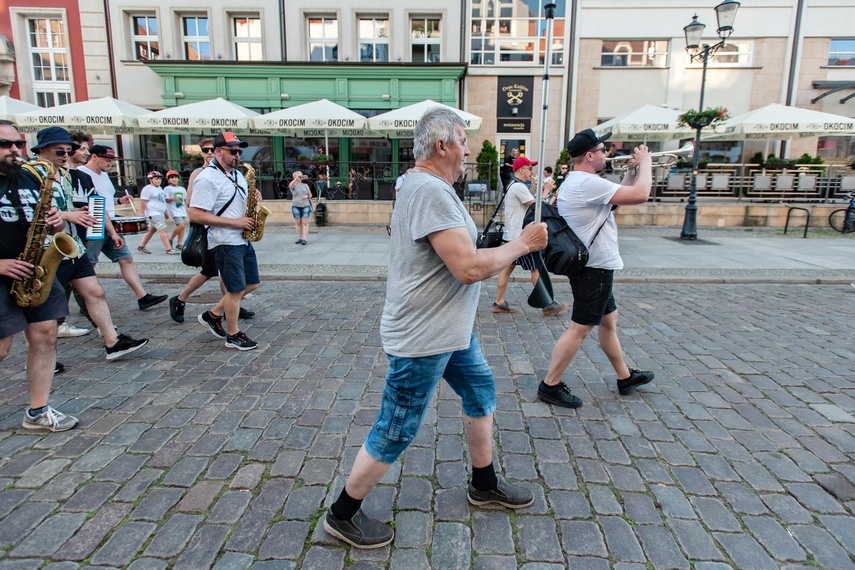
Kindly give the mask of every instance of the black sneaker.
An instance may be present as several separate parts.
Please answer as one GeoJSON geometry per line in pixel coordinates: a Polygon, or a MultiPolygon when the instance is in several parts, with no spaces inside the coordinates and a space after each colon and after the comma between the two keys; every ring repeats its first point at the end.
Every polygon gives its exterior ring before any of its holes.
{"type": "Polygon", "coordinates": [[[183,323],[184,321],[185,302],[182,301],[176,296],[169,299],[169,305],[170,315],[173,320],[178,323],[183,323]]]}
{"type": "Polygon", "coordinates": [[[210,311],[206,311],[197,317],[198,321],[209,328],[214,335],[220,338],[224,338],[228,335],[222,325],[223,317],[212,317],[210,311]]]}
{"type": "Polygon", "coordinates": [[[642,371],[630,369],[631,376],[623,380],[618,379],[617,383],[618,389],[620,395],[627,395],[635,391],[637,387],[650,383],[654,378],[654,373],[650,371],[642,371]]]}
{"type": "Polygon", "coordinates": [[[323,520],[323,527],[329,534],[359,549],[371,549],[380,548],[389,544],[394,539],[394,531],[391,526],[380,521],[366,516],[360,509],[351,520],[345,520],[339,519],[329,510],[323,520]]]}
{"type": "Polygon", "coordinates": [[[56,361],[55,366],[54,374],[60,374],[64,372],[66,368],[62,363],[56,361]]]}
{"type": "Polygon", "coordinates": [[[559,382],[557,385],[551,386],[541,382],[538,388],[537,395],[540,400],[563,407],[572,408],[576,408],[581,407],[583,403],[581,399],[572,394],[564,382],[559,382]]]}
{"type": "Polygon", "coordinates": [[[119,334],[116,344],[111,347],[106,347],[106,360],[112,360],[133,352],[145,345],[148,341],[148,339],[134,339],[128,335],[124,334],[119,334]]]}
{"type": "Polygon", "coordinates": [[[512,509],[523,508],[533,505],[534,499],[532,492],[523,487],[498,480],[497,489],[486,491],[479,491],[474,488],[471,483],[469,484],[467,496],[470,503],[477,506],[482,506],[492,504],[498,504],[512,509]]]}
{"type": "Polygon", "coordinates": [[[254,317],[256,313],[253,311],[248,310],[242,307],[241,307],[239,311],[239,318],[242,319],[250,319],[254,317]]]}
{"type": "Polygon", "coordinates": [[[248,338],[246,334],[240,331],[235,336],[227,335],[225,341],[224,346],[230,348],[234,348],[241,351],[248,351],[257,348],[258,343],[248,338]]]}
{"type": "Polygon", "coordinates": [[[140,310],[145,310],[165,301],[168,297],[168,295],[159,295],[155,296],[150,294],[146,294],[146,295],[138,300],[138,305],[140,310]]]}

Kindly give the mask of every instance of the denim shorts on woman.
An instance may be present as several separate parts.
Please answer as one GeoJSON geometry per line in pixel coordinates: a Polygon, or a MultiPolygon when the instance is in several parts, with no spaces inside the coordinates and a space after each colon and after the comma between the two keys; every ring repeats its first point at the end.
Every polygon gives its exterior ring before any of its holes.
{"type": "Polygon", "coordinates": [[[581,325],[595,326],[601,324],[604,315],[609,314],[617,309],[612,290],[614,271],[604,269],[585,267],[578,276],[569,276],[573,297],[573,303],[571,320],[581,325]]]}
{"type": "Polygon", "coordinates": [[[294,219],[310,218],[311,210],[311,206],[307,206],[303,207],[292,206],[292,214],[294,219]]]}
{"type": "Polygon", "coordinates": [[[220,245],[213,249],[216,259],[217,268],[228,293],[235,293],[244,291],[248,286],[260,283],[256,254],[252,245],[220,245]]]}
{"type": "Polygon", "coordinates": [[[365,443],[365,447],[370,456],[383,463],[392,464],[416,436],[422,423],[429,404],[440,378],[444,378],[449,385],[461,398],[464,415],[474,418],[484,417],[495,411],[495,379],[472,333],[469,348],[462,350],[424,357],[407,358],[388,355],[389,365],[381,406],[374,424],[365,443]]]}

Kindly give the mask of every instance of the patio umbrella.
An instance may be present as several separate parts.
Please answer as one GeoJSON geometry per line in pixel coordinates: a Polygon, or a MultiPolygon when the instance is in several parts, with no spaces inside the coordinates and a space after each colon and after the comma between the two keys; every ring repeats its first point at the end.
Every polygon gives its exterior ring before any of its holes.
{"type": "Polygon", "coordinates": [[[92,134],[110,135],[115,134],[128,134],[136,132],[137,117],[149,112],[147,109],[110,97],[105,97],[46,108],[38,108],[32,111],[18,114],[17,121],[22,131],[31,133],[36,132],[48,126],[59,126],[69,130],[77,129],[92,134]]]}
{"type": "Polygon", "coordinates": [[[12,121],[17,124],[17,116],[27,112],[40,110],[42,107],[26,102],[22,101],[6,96],[0,96],[0,119],[12,121]]]}
{"type": "Polygon", "coordinates": [[[144,114],[137,118],[140,128],[149,132],[157,132],[165,134],[190,133],[212,133],[224,131],[249,131],[252,127],[252,120],[261,114],[221,98],[215,99],[182,105],[144,114]]]}
{"type": "Polygon", "coordinates": [[[771,104],[764,107],[728,119],[721,128],[705,137],[704,140],[742,140],[761,139],[781,140],[793,137],[801,138],[834,135],[855,135],[855,119],[844,116],[778,104],[771,104]]]}
{"type": "Polygon", "coordinates": [[[677,125],[681,112],[676,110],[648,104],[598,125],[593,129],[599,137],[608,132],[612,132],[611,140],[620,141],[641,141],[645,143],[649,141],[668,141],[694,137],[694,131],[691,127],[677,125]]]}
{"type": "Polygon", "coordinates": [[[455,111],[464,121],[466,125],[466,133],[470,135],[477,134],[481,129],[482,118],[458,109],[428,99],[421,102],[384,113],[368,119],[368,125],[371,130],[391,138],[413,138],[413,131],[416,124],[427,110],[437,107],[443,107],[455,111]]]}
{"type": "Polygon", "coordinates": [[[329,149],[328,140],[329,133],[340,136],[359,137],[373,134],[367,131],[367,118],[345,107],[325,99],[303,104],[261,115],[252,120],[255,129],[276,134],[306,137],[314,137],[323,136],[325,140],[325,149],[329,149]]]}

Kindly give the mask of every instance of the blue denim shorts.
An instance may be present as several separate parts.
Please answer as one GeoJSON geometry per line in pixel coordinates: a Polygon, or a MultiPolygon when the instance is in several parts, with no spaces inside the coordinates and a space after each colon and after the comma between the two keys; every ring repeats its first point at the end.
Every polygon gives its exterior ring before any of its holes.
{"type": "Polygon", "coordinates": [[[302,207],[292,206],[292,214],[295,220],[303,218],[310,218],[311,210],[311,206],[302,207]]]}
{"type": "Polygon", "coordinates": [[[86,243],[88,258],[93,265],[98,263],[100,253],[104,253],[112,262],[118,262],[119,260],[132,257],[131,253],[126,244],[123,244],[120,248],[116,248],[114,242],[108,237],[102,240],[93,240],[86,243]]]}
{"type": "Polygon", "coordinates": [[[581,325],[596,326],[600,325],[604,316],[617,310],[613,292],[613,282],[614,270],[586,267],[577,275],[569,277],[571,287],[573,295],[573,303],[571,320],[581,325]]]}
{"type": "Polygon", "coordinates": [[[214,249],[218,271],[228,292],[235,293],[244,291],[248,286],[260,283],[256,254],[252,245],[219,245],[214,249]]]}
{"type": "Polygon", "coordinates": [[[407,358],[388,355],[389,365],[381,406],[374,424],[365,443],[366,450],[375,460],[388,464],[393,463],[417,435],[440,378],[444,378],[451,388],[461,397],[463,412],[466,416],[475,418],[488,416],[496,410],[495,380],[473,333],[469,348],[463,350],[416,358],[407,358]]]}

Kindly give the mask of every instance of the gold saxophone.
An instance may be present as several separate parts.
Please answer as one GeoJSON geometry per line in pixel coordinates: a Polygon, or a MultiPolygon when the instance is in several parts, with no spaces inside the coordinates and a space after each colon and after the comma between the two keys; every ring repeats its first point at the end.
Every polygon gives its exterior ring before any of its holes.
{"type": "Polygon", "coordinates": [[[247,182],[248,189],[246,205],[247,207],[246,216],[252,218],[255,223],[254,230],[244,230],[243,237],[252,242],[259,242],[263,237],[266,219],[272,211],[267,208],[259,205],[256,196],[257,185],[255,169],[248,163],[243,163],[244,168],[246,169],[245,178],[247,182]]]}
{"type": "Polygon", "coordinates": [[[45,248],[44,244],[48,237],[48,228],[45,218],[52,205],[54,176],[55,170],[53,164],[47,161],[38,161],[24,165],[25,169],[34,174],[41,182],[39,199],[34,209],[31,225],[28,232],[24,251],[17,258],[34,266],[32,275],[26,279],[13,281],[12,292],[18,305],[22,307],[35,307],[44,303],[49,296],[58,266],[64,257],[75,258],[79,256],[79,247],[71,236],[62,232],[55,234],[51,245],[45,248]],[[34,165],[41,165],[47,173],[42,177],[34,165]]]}

